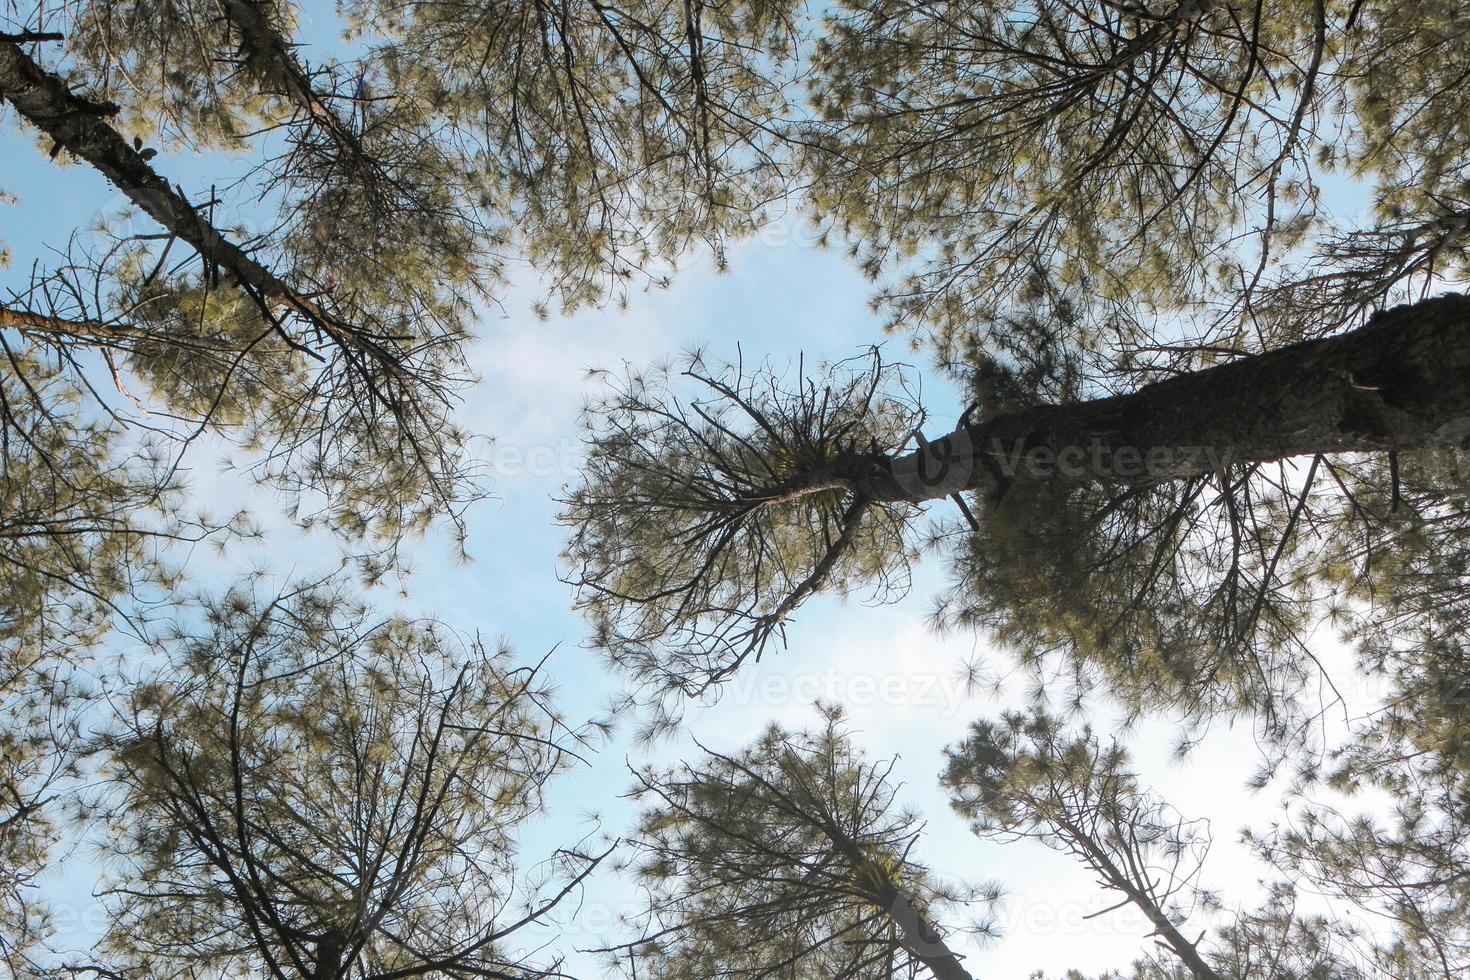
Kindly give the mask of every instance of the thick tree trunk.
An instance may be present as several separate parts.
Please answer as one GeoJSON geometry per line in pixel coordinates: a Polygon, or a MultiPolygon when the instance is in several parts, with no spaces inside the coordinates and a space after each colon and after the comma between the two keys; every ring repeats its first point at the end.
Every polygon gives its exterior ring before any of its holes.
{"type": "Polygon", "coordinates": [[[996,496],[1027,482],[1148,485],[1216,472],[1227,466],[1327,453],[1403,451],[1465,445],[1470,441],[1470,297],[1452,294],[1382,312],[1364,327],[1342,335],[1299,343],[1144,387],[1135,393],[1069,405],[1037,407],[966,426],[904,457],[857,457],[839,461],[830,477],[869,501],[927,501],[968,490],[996,496]]]}
{"type": "Polygon", "coordinates": [[[240,281],[270,300],[292,297],[292,289],[212,227],[194,206],[151,167],[139,152],[106,120],[116,108],[74,96],[61,78],[41,68],[17,44],[0,41],[0,97],[11,104],[24,119],[48,135],[61,146],[102,173],[139,208],[210,261],[231,272],[240,281]]]}
{"type": "Polygon", "coordinates": [[[928,968],[936,980],[973,980],[972,976],[962,965],[958,957],[950,950],[933,924],[927,921],[907,897],[894,886],[889,887],[885,909],[890,919],[896,926],[905,949],[928,968]]]}

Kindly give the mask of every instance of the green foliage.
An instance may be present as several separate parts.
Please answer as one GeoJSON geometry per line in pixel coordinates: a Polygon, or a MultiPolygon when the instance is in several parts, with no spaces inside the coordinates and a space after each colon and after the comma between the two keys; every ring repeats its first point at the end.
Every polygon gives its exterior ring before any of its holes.
{"type": "Polygon", "coordinates": [[[34,952],[55,929],[42,887],[42,879],[59,837],[56,815],[56,799],[60,786],[75,776],[70,719],[57,717],[56,704],[75,694],[64,673],[52,666],[47,675],[35,670],[0,687],[0,967],[13,977],[27,974],[34,952]]]}
{"type": "MultiPolygon", "coordinates": [[[[485,490],[452,411],[470,377],[463,351],[479,310],[493,302],[509,257],[532,263],[564,308],[608,300],[640,274],[655,282],[696,243],[711,247],[754,228],[765,204],[781,195],[770,131],[787,107],[786,68],[798,41],[794,3],[578,5],[427,4],[349,3],[339,9],[344,36],[336,57],[311,63],[297,44],[297,10],[277,0],[141,0],[69,5],[46,17],[68,37],[60,70],[75,92],[121,105],[96,112],[148,162],[157,154],[143,142],[234,154],[243,170],[233,188],[191,203],[182,187],[176,193],[209,232],[240,243],[275,286],[197,244],[199,256],[181,256],[177,242],[128,225],[156,212],[125,187],[139,211],[109,217],[100,235],[79,235],[61,265],[44,268],[7,303],[7,329],[23,331],[26,350],[61,353],[79,388],[103,389],[94,360],[76,352],[106,350],[141,380],[147,409],[235,441],[258,477],[307,509],[297,516],[386,553],[439,520],[464,536],[463,513],[485,490]]],[[[41,71],[58,48],[35,48],[41,71]]],[[[168,196],[166,175],[144,197],[168,196]]]]}
{"type": "Polygon", "coordinates": [[[788,109],[788,63],[800,42],[799,4],[790,0],[746,0],[718,4],[639,0],[618,4],[533,2],[514,6],[491,2],[415,4],[409,13],[392,0],[356,0],[344,7],[355,33],[384,37],[385,83],[392,92],[419,92],[448,120],[476,140],[472,164],[484,192],[513,223],[528,260],[551,276],[554,297],[567,309],[595,300],[641,274],[659,280],[651,264],[676,264],[692,245],[718,249],[723,238],[754,230],[764,205],[782,196],[784,176],[774,169],[771,129],[788,109]]]}
{"type": "Polygon", "coordinates": [[[0,692],[23,686],[25,674],[60,654],[87,649],[108,628],[113,604],[131,591],[137,579],[147,580],[150,552],[145,514],[179,507],[179,489],[162,474],[164,459],[128,454],[115,429],[100,421],[86,421],[65,413],[84,396],[64,375],[29,352],[12,352],[0,364],[0,431],[4,451],[0,463],[0,692]]]}
{"type": "Polygon", "coordinates": [[[50,919],[36,889],[57,836],[56,799],[76,774],[73,747],[76,721],[91,693],[80,672],[118,618],[134,627],[146,612],[135,597],[171,587],[175,576],[158,552],[167,541],[230,528],[182,513],[182,496],[159,453],[129,445],[115,426],[68,413],[85,397],[63,373],[31,353],[0,344],[0,575],[0,963],[13,974],[22,973],[35,946],[49,933],[50,919]]]}
{"type": "Polygon", "coordinates": [[[867,762],[851,744],[839,709],[827,708],[823,727],[795,734],[772,726],[755,744],[730,757],[706,750],[703,761],[665,772],[641,771],[635,797],[646,805],[634,844],[633,868],[651,896],[643,939],[609,952],[629,965],[629,975],[664,977],[781,977],[868,980],[908,975],[919,961],[894,921],[895,900],[901,894],[926,917],[952,908],[966,897],[936,879],[910,854],[921,832],[918,817],[895,807],[895,788],[887,779],[893,763],[867,762]]]}
{"type": "Polygon", "coordinates": [[[1005,840],[1033,837],[1074,855],[1098,876],[1100,885],[1120,892],[1156,922],[1162,935],[1169,926],[1179,926],[1191,913],[1208,912],[1219,906],[1216,898],[1198,886],[1197,874],[1210,845],[1205,823],[1180,817],[1167,803],[1139,786],[1125,750],[1115,743],[1105,744],[1087,728],[1076,734],[1066,731],[1059,719],[1038,710],[1030,714],[1008,713],[998,722],[976,722],[964,743],[950,749],[942,779],[956,811],[969,820],[976,835],[1005,840]]]}
{"type": "Polygon", "coordinates": [[[950,749],[942,780],[957,811],[971,821],[975,834],[1004,841],[1031,837],[1074,856],[1097,876],[1098,883],[1148,916],[1165,956],[1152,955],[1133,964],[1134,980],[1219,980],[1223,978],[1268,976],[1285,980],[1319,980],[1416,973],[1375,973],[1366,963],[1388,964],[1381,950],[1374,949],[1350,917],[1333,918],[1302,912],[1291,883],[1273,882],[1263,905],[1240,911],[1216,929],[1207,946],[1208,928],[1192,941],[1184,931],[1186,919],[1218,915],[1224,903],[1200,884],[1209,842],[1208,821],[1186,819],[1136,778],[1125,750],[1114,742],[1107,745],[1088,729],[1069,733],[1058,718],[1037,710],[1029,714],[1009,713],[997,722],[975,722],[966,741],[950,749]]]}
{"type": "MultiPolygon", "coordinates": [[[[749,233],[788,199],[850,242],[890,320],[933,349],[973,403],[965,425],[1135,390],[1153,380],[1351,328],[1381,306],[1464,280],[1470,222],[1470,106],[1462,9],[1448,0],[1118,3],[1113,0],[842,1],[813,18],[797,0],[466,3],[345,0],[332,57],[308,58],[294,5],[280,0],[86,0],[35,13],[67,40],[26,45],[35,64],[87,99],[25,116],[44,131],[80,114],[103,121],[125,161],[159,168],[139,209],[83,234],[0,307],[0,954],[16,960],[46,929],[29,891],[50,847],[52,789],[76,775],[60,700],[76,694],[70,669],[152,590],[177,584],[156,547],[234,527],[185,514],[176,453],[203,431],[224,438],[298,516],[391,564],[402,541],[444,520],[463,536],[465,508],[485,492],[452,413],[470,377],[466,344],[518,261],[544,277],[548,306],[570,310],[662,283],[686,255],[749,233]],[[187,193],[167,176],[170,152],[228,156],[231,186],[187,193]],[[1363,227],[1330,214],[1321,179],[1360,181],[1374,208],[1363,227]],[[128,227],[144,211],[166,227],[128,227]]],[[[1304,465],[1228,466],[1168,483],[1031,483],[965,499],[965,524],[932,532],[955,575],[935,620],[988,631],[1036,673],[1195,725],[1224,713],[1252,719],[1280,752],[1298,748],[1321,704],[1307,703],[1311,627],[1329,612],[1388,694],[1323,766],[1303,764],[1291,819],[1254,839],[1290,880],[1199,944],[1164,935],[1191,976],[1454,976],[1467,968],[1470,527],[1461,472],[1407,449],[1388,461],[1316,456],[1304,465]],[[1381,943],[1297,910],[1295,888],[1308,886],[1387,916],[1393,935],[1381,943]],[[1379,819],[1342,816],[1312,794],[1323,782],[1334,791],[1387,793],[1396,806],[1379,819]]],[[[158,643],[163,672],[127,693],[127,716],[105,740],[114,792],[103,808],[123,872],[109,953],[142,972],[529,974],[494,930],[515,875],[507,842],[563,759],[565,732],[527,675],[427,624],[377,620],[320,588],[268,603],[239,590],[206,606],[200,623],[158,643]]],[[[799,606],[820,591],[885,599],[904,594],[920,531],[917,501],[866,492],[905,455],[925,419],[907,374],[876,356],[795,377],[702,361],[619,378],[586,412],[590,467],[565,504],[572,578],[599,645],[656,709],[650,733],[676,722],[678,698],[701,695],[781,641],[799,606]]],[[[905,891],[925,913],[951,897],[907,856],[918,829],[893,803],[884,768],[861,760],[833,716],[819,733],[770,732],[756,747],[679,773],[644,773],[638,868],[654,899],[648,942],[622,949],[658,976],[883,976],[919,967],[888,902],[905,891]]],[[[959,807],[984,835],[1037,836],[1074,853],[1163,925],[1212,903],[1190,875],[1159,885],[1150,861],[1194,863],[1202,840],[1130,774],[1124,753],[1039,715],[978,726],[946,772],[959,807]]],[[[1133,976],[1182,978],[1179,963],[1143,960],[1133,976]]]]}
{"type": "Polygon", "coordinates": [[[210,419],[221,428],[235,428],[271,414],[265,404],[273,397],[282,398],[306,383],[307,359],[284,345],[248,297],[209,289],[199,283],[182,279],[164,284],[141,281],[129,291],[128,305],[135,310],[135,321],[149,332],[127,351],[127,368],[142,384],[142,391],[188,418],[210,419]]]}
{"type": "Polygon", "coordinates": [[[907,400],[901,370],[875,355],[787,380],[772,372],[709,364],[695,355],[677,377],[672,367],[609,381],[608,393],[585,411],[589,453],[582,483],[566,501],[562,520],[575,529],[567,554],[581,607],[592,621],[597,645],[654,694],[699,695],[782,636],[786,620],[815,590],[900,595],[907,587],[909,505],[869,505],[855,496],[842,468],[866,454],[898,451],[919,421],[907,400]],[[693,386],[694,397],[684,397],[675,385],[693,386]]]}
{"type": "Polygon", "coordinates": [[[1374,173],[1379,181],[1376,204],[1385,218],[1397,221],[1416,214],[1443,215],[1450,202],[1464,202],[1467,191],[1465,176],[1470,158],[1470,127],[1465,120],[1463,88],[1455,82],[1470,65],[1460,32],[1460,12],[1453,2],[1414,3],[1386,2],[1364,6],[1342,56],[1341,76],[1350,81],[1346,88],[1355,124],[1346,153],[1350,166],[1356,171],[1374,173]]]}
{"type": "Polygon", "coordinates": [[[1337,592],[1333,615],[1358,652],[1361,677],[1374,679],[1382,690],[1378,700],[1322,765],[1309,760],[1300,766],[1292,804],[1282,820],[1250,837],[1260,852],[1314,889],[1370,909],[1395,924],[1394,933],[1374,951],[1392,976],[1451,976],[1470,967],[1470,896],[1465,805],[1470,796],[1470,741],[1467,737],[1470,661],[1463,642],[1466,626],[1466,500],[1463,452],[1447,450],[1401,455],[1396,478],[1388,461],[1366,461],[1346,471],[1338,526],[1315,572],[1337,592]],[[1373,806],[1386,795],[1390,808],[1373,806]]]}
{"type": "MultiPolygon", "coordinates": [[[[123,105],[120,121],[125,132],[150,141],[161,139],[193,148],[232,148],[253,129],[276,118],[271,99],[261,94],[251,77],[236,70],[218,3],[213,0],[128,0],[122,3],[82,3],[67,9],[67,48],[83,78],[90,80],[101,95],[123,105]]],[[[288,6],[272,3],[268,7],[278,13],[288,12],[288,6]]],[[[290,22],[281,25],[289,34],[290,22]]]]}
{"type": "MultiPolygon", "coordinates": [[[[108,778],[95,812],[119,863],[106,954],[125,968],[163,977],[288,971],[326,976],[540,976],[541,968],[516,962],[506,944],[527,919],[509,906],[518,883],[512,843],[517,828],[541,808],[543,784],[566,765],[578,737],[555,715],[537,670],[510,667],[507,652],[463,641],[433,623],[374,618],[335,590],[317,586],[264,601],[242,586],[201,607],[201,623],[162,642],[163,670],[133,687],[116,727],[101,739],[108,778]]],[[[569,851],[560,867],[590,871],[569,851]]]]}
{"type": "Polygon", "coordinates": [[[1362,671],[1383,679],[1387,688],[1381,710],[1373,717],[1371,743],[1395,747],[1408,759],[1423,756],[1418,765],[1436,765],[1436,776],[1449,784],[1461,783],[1470,771],[1470,736],[1464,707],[1470,700],[1470,658],[1463,641],[1470,624],[1470,496],[1466,482],[1466,457],[1462,451],[1447,449],[1399,456],[1397,482],[1389,461],[1369,460],[1350,470],[1337,518],[1340,525],[1315,572],[1339,597],[1331,612],[1359,652],[1362,671]]]}
{"type": "Polygon", "coordinates": [[[873,0],[850,0],[832,10],[814,56],[812,149],[803,160],[814,175],[813,209],[839,223],[857,240],[871,272],[918,256],[918,271],[881,293],[897,324],[934,331],[941,348],[964,336],[973,320],[1004,304],[1038,262],[1071,283],[1088,279],[1103,297],[1169,304],[1181,304],[1214,279],[1228,236],[1260,208],[1255,198],[1269,188],[1273,199],[1300,170],[1295,104],[1310,97],[1302,90],[1314,40],[1312,4],[1301,2],[1237,12],[1221,4],[1193,0],[1156,9],[1067,0],[896,5],[873,0]]]}
{"type": "Polygon", "coordinates": [[[1465,146],[1464,61],[1455,4],[1300,2],[1235,6],[1203,0],[1144,6],[1053,0],[895,5],[875,0],[848,0],[828,12],[808,82],[816,120],[802,128],[802,165],[813,181],[811,207],[816,219],[841,225],[870,274],[884,282],[878,298],[894,325],[912,330],[947,355],[982,323],[1013,302],[1036,266],[1105,305],[1124,303],[1138,316],[1215,318],[1218,329],[1291,337],[1314,321],[1329,330],[1362,317],[1390,294],[1406,298],[1410,284],[1464,276],[1465,146]],[[1319,180],[1346,178],[1364,182],[1378,210],[1374,228],[1340,228],[1319,180]]]}
{"type": "Polygon", "coordinates": [[[939,625],[988,630],[1042,678],[1053,668],[1083,690],[1098,685],[1136,712],[1173,707],[1185,718],[1203,720],[1223,711],[1253,716],[1265,734],[1289,735],[1301,721],[1293,699],[1313,670],[1301,656],[1301,640],[1313,614],[1312,593],[1291,557],[1304,543],[1292,531],[1294,470],[1254,468],[1218,476],[1145,487],[1028,485],[980,508],[977,529],[948,527],[936,538],[950,554],[953,586],[935,607],[939,625]]]}

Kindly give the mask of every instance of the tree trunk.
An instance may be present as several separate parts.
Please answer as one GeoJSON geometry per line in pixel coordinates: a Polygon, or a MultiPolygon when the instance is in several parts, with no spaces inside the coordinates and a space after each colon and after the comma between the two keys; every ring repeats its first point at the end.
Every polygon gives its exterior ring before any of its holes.
{"type": "Polygon", "coordinates": [[[890,886],[887,890],[885,910],[898,930],[905,949],[928,968],[936,980],[973,980],[972,976],[961,964],[959,959],[949,948],[933,925],[926,920],[905,894],[895,886],[890,886]]]}
{"type": "Polygon", "coordinates": [[[291,296],[291,289],[211,226],[180,192],[176,191],[106,119],[116,108],[74,96],[61,78],[41,68],[17,44],[0,41],[0,97],[12,104],[21,116],[74,155],[92,165],[150,217],[191,246],[205,258],[223,267],[270,300],[291,296]]]}
{"type": "Polygon", "coordinates": [[[341,933],[334,930],[328,932],[318,940],[312,976],[309,980],[337,980],[343,973],[341,959],[345,944],[341,933]]]}
{"type": "Polygon", "coordinates": [[[341,149],[372,170],[377,168],[365,153],[357,136],[343,120],[336,114],[315,89],[306,68],[294,57],[289,42],[278,34],[267,15],[267,3],[262,0],[221,0],[221,6],[228,19],[241,35],[241,51],[246,63],[258,77],[275,79],[283,88],[285,96],[315,119],[341,149]]]}
{"type": "Polygon", "coordinates": [[[1025,483],[1150,485],[1216,472],[1227,466],[1327,453],[1403,451],[1465,445],[1470,439],[1470,297],[1452,294],[1378,313],[1365,327],[1340,335],[1300,343],[1150,385],[1130,394],[1068,405],[1040,406],[966,426],[903,457],[852,457],[834,463],[831,478],[871,501],[927,501],[969,490],[995,497],[1025,483]]]}
{"type": "Polygon", "coordinates": [[[396,360],[391,351],[325,313],[311,299],[294,289],[221,233],[106,120],[117,107],[77,97],[60,77],[41,68],[18,44],[0,40],[0,98],[12,104],[22,118],[48,135],[61,147],[93,166],[142,210],[171,233],[194,248],[206,263],[226,271],[267,311],[285,310],[305,318],[338,345],[358,350],[389,369],[396,370],[396,360]]]}
{"type": "Polygon", "coordinates": [[[1108,886],[1121,892],[1154,923],[1154,934],[1160,937],[1158,941],[1178,956],[1196,980],[1225,980],[1204,959],[1196,945],[1185,938],[1173,922],[1147,892],[1125,874],[1094,839],[1074,824],[1062,820],[1058,825],[1068,837],[1088,855],[1089,863],[1105,880],[1108,886]]]}
{"type": "Polygon", "coordinates": [[[902,947],[929,970],[936,980],[975,980],[962,965],[960,959],[945,943],[941,933],[922,914],[910,898],[887,873],[877,872],[873,863],[863,849],[831,819],[816,818],[811,821],[823,832],[839,853],[845,857],[854,874],[858,876],[873,875],[869,899],[883,911],[898,931],[902,947]]]}

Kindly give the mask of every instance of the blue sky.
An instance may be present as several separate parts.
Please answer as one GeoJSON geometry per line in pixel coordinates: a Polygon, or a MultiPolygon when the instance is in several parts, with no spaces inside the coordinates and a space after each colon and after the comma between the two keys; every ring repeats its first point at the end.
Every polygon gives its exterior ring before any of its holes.
{"type": "MultiPolygon", "coordinates": [[[[494,497],[470,512],[469,566],[456,563],[447,542],[435,535],[416,547],[408,598],[379,594],[380,605],[438,616],[460,630],[506,636],[526,660],[556,649],[551,666],[568,717],[595,715],[620,684],[583,645],[585,626],[571,609],[572,591],[558,579],[564,532],[554,524],[556,494],[575,477],[578,448],[577,412],[592,386],[587,368],[639,365],[698,346],[717,356],[767,356],[776,362],[844,358],[881,339],[879,321],[867,310],[872,287],[838,254],[813,248],[790,222],[731,249],[729,272],[719,275],[707,259],[695,258],[668,290],[632,294],[626,311],[593,310],[540,323],[528,309],[541,294],[534,270],[520,270],[499,309],[486,310],[470,359],[483,381],[467,396],[459,417],[468,428],[495,437],[485,456],[495,466],[494,497]]],[[[943,569],[932,561],[921,568],[909,599],[880,609],[823,598],[807,604],[791,631],[789,648],[742,675],[718,704],[691,708],[685,735],[646,753],[627,739],[628,726],[583,769],[566,774],[551,792],[551,810],[522,840],[528,863],[586,832],[590,813],[614,836],[628,828],[626,760],[672,762],[688,753],[692,737],[720,750],[742,746],[770,722],[810,724],[814,695],[845,701],[859,745],[875,756],[900,755],[901,800],[921,810],[930,822],[920,856],[938,871],[956,878],[999,880],[1010,897],[1001,917],[1006,935],[993,947],[967,949],[976,977],[1024,978],[1034,970],[1121,968],[1146,947],[1147,924],[1128,912],[1082,919],[1112,903],[1071,860],[1031,841],[1000,847],[977,841],[948,809],[935,781],[944,746],[962,738],[971,719],[998,714],[1016,697],[965,691],[959,674],[973,657],[1001,676],[1009,662],[980,636],[935,637],[924,626],[928,603],[943,581],[943,569]]],[[[1204,876],[1233,905],[1251,900],[1263,872],[1233,842],[1239,827],[1269,821],[1274,796],[1248,796],[1243,785],[1260,760],[1247,732],[1217,729],[1185,765],[1170,763],[1170,725],[1145,723],[1128,737],[1146,776],[1186,814],[1210,817],[1217,842],[1204,876]]],[[[0,236],[15,255],[3,284],[17,286],[30,264],[117,200],[100,176],[82,166],[58,167],[6,115],[0,157],[0,188],[21,201],[0,211],[0,236]]],[[[225,583],[243,571],[267,567],[283,578],[310,573],[332,559],[329,542],[302,537],[274,514],[275,504],[216,466],[217,449],[201,445],[192,456],[195,491],[218,511],[246,502],[269,527],[265,542],[232,548],[222,558],[203,548],[191,558],[190,572],[198,582],[225,583]]],[[[598,976],[594,961],[573,951],[620,939],[612,920],[635,897],[627,884],[602,875],[591,883],[580,906],[548,940],[582,976],[598,976]]],[[[63,945],[89,941],[98,922],[89,897],[101,863],[84,847],[49,888],[61,911],[63,945]]],[[[227,160],[163,155],[154,163],[196,198],[229,176],[227,160]]],[[[959,412],[955,393],[931,370],[925,384],[934,433],[946,431],[959,412]]],[[[894,353],[927,368],[922,355],[907,355],[904,338],[893,338],[894,353]]]]}

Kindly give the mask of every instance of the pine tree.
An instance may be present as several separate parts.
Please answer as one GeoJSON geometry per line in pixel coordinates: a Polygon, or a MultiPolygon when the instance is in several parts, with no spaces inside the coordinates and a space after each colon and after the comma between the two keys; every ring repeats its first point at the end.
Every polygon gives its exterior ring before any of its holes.
{"type": "Polygon", "coordinates": [[[573,762],[587,732],[570,728],[554,710],[539,668],[512,667],[508,652],[456,637],[435,623],[373,617],[339,589],[321,583],[268,599],[257,597],[247,583],[202,605],[199,624],[163,642],[160,671],[134,686],[114,728],[99,740],[107,777],[89,808],[119,863],[115,885],[104,891],[113,917],[101,962],[124,975],[195,976],[201,970],[285,977],[561,977],[557,964],[516,959],[513,937],[575,891],[603,857],[568,848],[550,856],[546,889],[522,897],[512,841],[516,829],[542,809],[545,783],[573,762]]]}
{"type": "Polygon", "coordinates": [[[1038,263],[1059,280],[1133,311],[1188,308],[1219,299],[1253,331],[1285,338],[1301,330],[1338,328],[1374,309],[1426,268],[1454,278],[1464,274],[1465,153],[1461,87],[1451,81],[1466,64],[1452,5],[1317,1],[1238,7],[1212,0],[1135,4],[1071,0],[895,5],[876,0],[851,0],[834,6],[815,48],[812,90],[817,119],[802,132],[817,213],[850,229],[871,272],[897,274],[880,295],[895,323],[922,330],[944,350],[952,349],[1020,291],[1038,263]],[[1372,192],[1374,213],[1369,227],[1344,226],[1322,184],[1343,177],[1362,180],[1372,192]]]}
{"type": "Polygon", "coordinates": [[[631,286],[662,283],[687,250],[748,231],[782,190],[769,129],[786,108],[785,67],[797,36],[791,2],[564,4],[349,3],[339,8],[344,37],[326,54],[304,43],[297,7],[277,0],[110,0],[6,11],[0,18],[0,96],[13,132],[38,140],[37,166],[57,169],[61,187],[116,187],[128,209],[102,216],[101,228],[44,228],[45,252],[21,257],[0,301],[0,696],[15,754],[0,783],[8,854],[41,855],[44,847],[11,845],[45,786],[24,783],[20,746],[46,746],[49,678],[72,668],[109,629],[137,615],[151,588],[176,584],[158,560],[169,541],[241,529],[193,513],[180,480],[204,435],[232,444],[241,467],[283,498],[293,518],[329,528],[378,577],[396,562],[400,543],[441,523],[463,540],[465,510],[486,493],[485,475],[452,413],[472,378],[465,355],[478,315],[498,298],[509,262],[533,265],[562,309],[623,297],[631,286]],[[180,153],[212,154],[231,186],[184,186],[172,171],[180,153]]]}
{"type": "MultiPolygon", "coordinates": [[[[975,723],[967,740],[951,749],[942,779],[958,812],[969,820],[976,835],[1003,842],[1033,838],[1074,856],[1096,875],[1099,886],[1117,895],[1117,906],[1132,904],[1152,922],[1159,952],[1134,966],[1135,977],[1190,977],[1196,980],[1230,977],[1453,977],[1465,970],[1464,900],[1444,903],[1444,885],[1384,842],[1360,840],[1349,858],[1348,843],[1270,832],[1252,837],[1283,877],[1271,884],[1263,904],[1226,915],[1224,922],[1211,928],[1210,921],[1224,912],[1224,900],[1203,885],[1210,840],[1207,821],[1185,818],[1157,793],[1140,784],[1125,749],[1086,730],[1069,732],[1057,717],[1039,711],[975,723]],[[1386,920],[1392,925],[1387,938],[1364,925],[1384,896],[1413,895],[1421,910],[1434,907],[1432,919],[1415,918],[1402,906],[1386,920]],[[1298,896],[1325,888],[1344,901],[1329,915],[1304,913],[1298,896]],[[1302,861],[1327,862],[1335,856],[1352,864],[1352,870],[1339,866],[1313,877],[1303,873],[1302,861]]],[[[1425,837],[1419,853],[1453,858],[1457,844],[1425,837]]]]}
{"type": "Polygon", "coordinates": [[[1403,477],[1438,472],[1429,485],[1463,487],[1457,454],[1466,439],[1465,298],[1436,292],[1465,278],[1462,86],[1446,83],[1466,62],[1450,5],[1292,3],[1243,9],[1195,0],[1160,6],[1073,2],[896,5],[858,0],[833,6],[813,49],[810,85],[816,117],[796,126],[813,216],[843,229],[884,289],[877,301],[966,388],[973,406],[949,434],[919,432],[922,406],[896,386],[868,392],[841,370],[781,381],[744,368],[694,368],[695,395],[629,378],[588,422],[593,464],[567,503],[573,577],[605,651],[655,692],[696,693],[762,655],[800,604],[822,589],[845,594],[904,580],[910,541],[925,537],[952,557],[955,583],[936,612],[939,623],[989,629],[1039,671],[1056,664],[1081,685],[1103,684],[1135,708],[1172,707],[1199,721],[1222,712],[1249,715],[1273,738],[1299,732],[1302,682],[1315,675],[1303,638],[1351,573],[1373,616],[1388,615],[1381,548],[1359,574],[1320,558],[1393,539],[1405,520],[1443,527],[1431,514],[1405,515],[1422,490],[1403,477]],[[1345,227],[1329,211],[1317,181],[1332,175],[1360,180],[1375,204],[1365,226],[1345,227]],[[952,496],[964,520],[924,532],[915,508],[952,496]],[[822,445],[825,455],[786,456],[802,440],[822,445]],[[859,419],[836,436],[822,430],[828,419],[859,419]],[[639,529],[657,524],[673,532],[645,541],[639,529]],[[1389,486],[1384,507],[1362,505],[1389,486]]]}
{"type": "Polygon", "coordinates": [[[952,558],[956,585],[938,610],[942,622],[988,628],[1034,665],[1059,656],[1078,680],[1102,682],[1131,705],[1177,707],[1199,720],[1223,711],[1252,715],[1271,735],[1289,734],[1300,720],[1292,699],[1312,673],[1300,641],[1336,565],[1314,562],[1313,540],[1347,543],[1382,514],[1356,504],[1359,460],[1389,457],[1394,470],[1377,478],[1396,489],[1404,473],[1440,469],[1452,481],[1470,409],[1467,300],[1450,296],[1389,310],[1355,331],[1281,347],[1103,397],[1086,398],[1078,350],[1004,370],[1028,379],[1035,400],[998,404],[994,357],[973,358],[960,369],[972,374],[978,401],[952,433],[924,440],[912,383],[879,356],[787,380],[768,370],[690,362],[685,378],[633,375],[617,381],[588,418],[590,463],[563,516],[575,532],[569,552],[582,606],[592,614],[598,644],[654,693],[697,694],[767,649],[799,606],[819,591],[901,593],[927,503],[956,498],[967,523],[934,532],[952,558]]]}
{"type": "Polygon", "coordinates": [[[852,746],[839,708],[827,707],[822,727],[795,733],[772,726],[753,746],[731,756],[704,748],[701,760],[669,771],[639,771],[634,796],[646,804],[633,845],[632,869],[648,889],[649,901],[639,940],[605,951],[632,976],[748,978],[774,976],[875,980],[926,973],[940,980],[969,980],[971,973],[946,942],[934,915],[971,897],[941,882],[910,854],[922,830],[917,816],[895,806],[896,788],[888,779],[893,762],[869,762],[852,746]]]}

